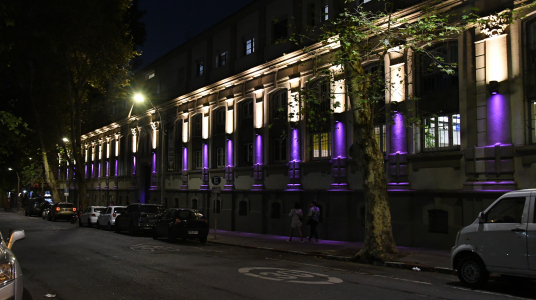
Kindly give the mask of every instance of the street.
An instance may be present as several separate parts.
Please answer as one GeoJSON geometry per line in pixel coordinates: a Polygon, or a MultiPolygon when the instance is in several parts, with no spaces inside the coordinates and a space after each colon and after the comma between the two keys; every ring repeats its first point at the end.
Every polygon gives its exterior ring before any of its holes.
{"type": "Polygon", "coordinates": [[[51,222],[35,217],[25,217],[20,213],[0,212],[0,230],[6,239],[10,228],[25,229],[26,238],[15,243],[13,250],[22,267],[25,287],[35,299],[43,299],[45,294],[55,294],[57,299],[265,299],[419,299],[423,298],[444,299],[475,299],[536,298],[536,288],[534,282],[493,277],[482,290],[471,290],[461,287],[456,276],[438,273],[420,272],[329,260],[289,254],[212,244],[201,244],[197,241],[179,241],[171,245],[165,239],[153,240],[150,235],[134,236],[79,226],[68,222],[51,222]]]}

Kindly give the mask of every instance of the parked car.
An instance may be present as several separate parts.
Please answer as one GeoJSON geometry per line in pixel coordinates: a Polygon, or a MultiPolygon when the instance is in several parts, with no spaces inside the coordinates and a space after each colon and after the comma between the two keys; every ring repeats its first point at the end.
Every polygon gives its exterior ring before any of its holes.
{"type": "Polygon", "coordinates": [[[0,299],[23,299],[23,276],[19,262],[11,250],[13,243],[18,240],[23,239],[25,236],[24,230],[10,230],[10,236],[7,242],[3,239],[1,232],[0,235],[0,271],[1,269],[0,278],[0,299]]]}
{"type": "Polygon", "coordinates": [[[166,237],[171,241],[175,241],[176,238],[181,238],[184,240],[188,238],[192,238],[199,239],[200,243],[205,243],[209,232],[208,221],[199,211],[192,209],[172,208],[167,210],[158,217],[153,228],[153,238],[157,239],[160,237],[166,237]]]}
{"type": "Polygon", "coordinates": [[[102,206],[89,206],[82,212],[79,218],[79,226],[87,225],[87,227],[92,227],[93,224],[97,224],[97,219],[100,214],[106,210],[106,207],[102,206]]]}
{"type": "Polygon", "coordinates": [[[163,211],[163,207],[160,205],[150,204],[146,204],[136,203],[128,206],[122,214],[116,217],[115,224],[115,231],[119,233],[119,232],[127,230],[129,234],[133,235],[140,232],[146,231],[152,231],[154,223],[158,215],[160,215],[163,211]]]}
{"type": "Polygon", "coordinates": [[[451,258],[453,268],[457,270],[460,281],[466,286],[473,288],[479,287],[487,281],[490,273],[496,273],[509,276],[536,277],[536,218],[535,204],[536,189],[508,192],[495,201],[485,210],[479,213],[478,218],[470,225],[458,232],[455,245],[452,249],[451,258]]]}
{"type": "Polygon", "coordinates": [[[41,215],[42,210],[41,212],[40,206],[41,208],[42,203],[46,202],[44,198],[40,197],[36,197],[34,198],[28,199],[26,204],[25,211],[25,216],[40,215],[41,215]]]}
{"type": "Polygon", "coordinates": [[[72,203],[62,202],[58,202],[60,203],[56,203],[49,208],[49,211],[47,215],[47,219],[50,221],[65,220],[69,220],[77,213],[76,209],[72,203]]]}
{"type": "Polygon", "coordinates": [[[99,230],[102,226],[107,228],[107,230],[112,230],[115,224],[115,220],[117,216],[121,214],[126,208],[126,206],[108,206],[105,211],[100,214],[97,219],[97,227],[99,230]]]}

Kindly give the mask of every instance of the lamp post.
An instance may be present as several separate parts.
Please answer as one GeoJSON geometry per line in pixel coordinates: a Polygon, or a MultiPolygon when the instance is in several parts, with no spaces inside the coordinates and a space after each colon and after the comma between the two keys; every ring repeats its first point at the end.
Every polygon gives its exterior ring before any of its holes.
{"type": "MultiPolygon", "coordinates": [[[[158,113],[160,121],[162,134],[161,132],[161,170],[160,168],[161,176],[161,206],[165,206],[164,200],[165,186],[165,174],[164,147],[164,123],[163,123],[161,114],[159,109],[155,107],[155,106],[149,98],[147,98],[153,109],[158,113]]],[[[137,102],[141,103],[145,101],[145,97],[141,94],[139,93],[134,95],[134,100],[137,102]]],[[[129,114],[129,118],[130,120],[131,111],[129,114]]],[[[132,112],[132,107],[131,110],[132,112]]]]}
{"type": "MultiPolygon", "coordinates": [[[[17,192],[17,196],[15,206],[17,213],[18,211],[18,205],[20,189],[20,177],[18,172],[16,170],[15,172],[17,176],[18,181],[17,192]]],[[[13,169],[12,168],[8,168],[9,171],[13,171],[13,169]]]]}

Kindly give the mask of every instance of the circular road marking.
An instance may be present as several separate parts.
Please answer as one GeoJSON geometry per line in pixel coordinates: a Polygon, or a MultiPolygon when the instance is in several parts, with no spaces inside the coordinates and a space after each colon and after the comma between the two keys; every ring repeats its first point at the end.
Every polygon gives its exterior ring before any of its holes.
{"type": "Polygon", "coordinates": [[[343,280],[328,275],[297,270],[292,270],[280,268],[258,267],[250,267],[248,268],[242,268],[238,270],[242,274],[263,279],[275,281],[284,281],[293,283],[314,284],[329,284],[342,283],[343,280]]]}

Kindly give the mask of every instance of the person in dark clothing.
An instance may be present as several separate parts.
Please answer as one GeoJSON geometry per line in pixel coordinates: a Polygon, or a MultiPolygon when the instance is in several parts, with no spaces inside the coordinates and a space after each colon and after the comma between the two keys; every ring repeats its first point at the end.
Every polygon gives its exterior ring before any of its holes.
{"type": "Polygon", "coordinates": [[[319,222],[320,210],[317,206],[317,204],[316,200],[310,203],[311,207],[308,214],[309,218],[309,224],[311,228],[310,233],[308,240],[311,241],[314,235],[315,239],[315,242],[318,242],[318,239],[317,226],[319,222]]]}

